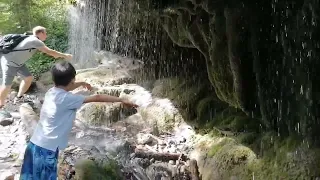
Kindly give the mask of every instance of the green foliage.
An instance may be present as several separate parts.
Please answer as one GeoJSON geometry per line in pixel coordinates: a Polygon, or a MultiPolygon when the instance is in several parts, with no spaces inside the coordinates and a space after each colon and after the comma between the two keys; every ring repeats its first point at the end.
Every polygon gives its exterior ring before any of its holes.
{"type": "MultiPolygon", "coordinates": [[[[27,31],[31,31],[33,27],[38,25],[46,27],[47,31],[48,37],[45,43],[48,47],[58,51],[64,52],[67,48],[67,39],[68,41],[67,31],[66,14],[64,1],[48,0],[0,0],[0,8],[1,12],[0,19],[0,34],[17,33],[23,33],[27,31]]],[[[37,78],[39,77],[41,73],[47,71],[55,60],[54,58],[48,56],[41,53],[38,53],[28,60],[27,65],[33,75],[37,78]]]]}
{"type": "MultiPolygon", "coordinates": [[[[45,43],[50,48],[61,52],[65,52],[67,49],[67,43],[68,39],[67,32],[67,27],[66,23],[64,21],[60,22],[57,22],[55,27],[53,24],[47,26],[47,31],[48,37],[45,43]]],[[[41,75],[40,74],[45,72],[49,70],[52,64],[56,61],[53,57],[46,55],[42,53],[38,53],[32,57],[27,63],[27,65],[31,73],[37,78],[41,75]]]]}

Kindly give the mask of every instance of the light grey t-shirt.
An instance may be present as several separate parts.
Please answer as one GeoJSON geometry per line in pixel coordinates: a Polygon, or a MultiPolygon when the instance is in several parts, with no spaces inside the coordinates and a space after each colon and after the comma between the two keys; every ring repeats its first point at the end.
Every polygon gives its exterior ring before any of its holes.
{"type": "Polygon", "coordinates": [[[76,112],[81,106],[85,100],[85,96],[73,94],[72,93],[59,88],[54,87],[49,89],[45,96],[45,98],[40,114],[40,119],[35,129],[30,141],[36,145],[49,150],[54,151],[58,149],[66,149],[68,142],[68,138],[70,133],[76,116],[76,112]]]}
{"type": "MultiPolygon", "coordinates": [[[[17,51],[11,52],[7,54],[2,54],[1,57],[1,61],[4,61],[7,65],[11,66],[18,67],[22,66],[28,60],[37,52],[37,49],[33,49],[31,50],[21,51],[17,51]]],[[[18,44],[14,49],[15,50],[24,49],[39,48],[45,46],[45,44],[35,36],[31,35],[33,36],[28,37],[18,44]]]]}

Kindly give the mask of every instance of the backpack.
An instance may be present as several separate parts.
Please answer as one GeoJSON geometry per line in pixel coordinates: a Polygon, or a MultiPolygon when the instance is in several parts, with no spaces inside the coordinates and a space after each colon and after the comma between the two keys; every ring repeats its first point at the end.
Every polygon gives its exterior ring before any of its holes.
{"type": "Polygon", "coordinates": [[[21,34],[8,34],[1,37],[0,38],[0,55],[3,54],[7,54],[11,52],[18,51],[24,51],[34,49],[36,48],[23,49],[15,50],[12,50],[21,42],[26,38],[30,36],[29,35],[21,34]]]}

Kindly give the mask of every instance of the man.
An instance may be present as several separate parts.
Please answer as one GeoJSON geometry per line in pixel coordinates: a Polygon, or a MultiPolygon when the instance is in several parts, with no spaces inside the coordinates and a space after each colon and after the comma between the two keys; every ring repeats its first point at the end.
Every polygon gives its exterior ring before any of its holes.
{"type": "Polygon", "coordinates": [[[0,88],[0,116],[11,117],[10,113],[7,112],[4,108],[5,103],[7,96],[10,91],[12,83],[14,78],[17,74],[23,78],[22,82],[21,82],[17,96],[14,99],[14,105],[18,102],[23,102],[23,97],[24,93],[28,90],[31,84],[33,79],[32,75],[27,68],[25,63],[29,59],[38,51],[40,51],[46,54],[55,58],[63,58],[67,60],[71,60],[72,56],[71,54],[65,54],[51,49],[46,46],[43,41],[47,39],[46,28],[39,26],[33,28],[33,35],[25,39],[16,46],[13,50],[26,49],[31,49],[24,51],[14,51],[7,54],[2,54],[1,57],[2,79],[2,85],[0,88]]]}

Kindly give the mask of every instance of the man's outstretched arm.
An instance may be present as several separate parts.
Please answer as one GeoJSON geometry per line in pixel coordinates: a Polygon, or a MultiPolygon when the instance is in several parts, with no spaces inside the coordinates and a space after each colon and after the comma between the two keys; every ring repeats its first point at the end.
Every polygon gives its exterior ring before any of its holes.
{"type": "Polygon", "coordinates": [[[70,54],[62,53],[49,48],[47,46],[43,46],[38,48],[36,48],[40,51],[46,54],[54,57],[55,58],[63,58],[69,60],[73,59],[72,58],[72,55],[70,54]]]}

